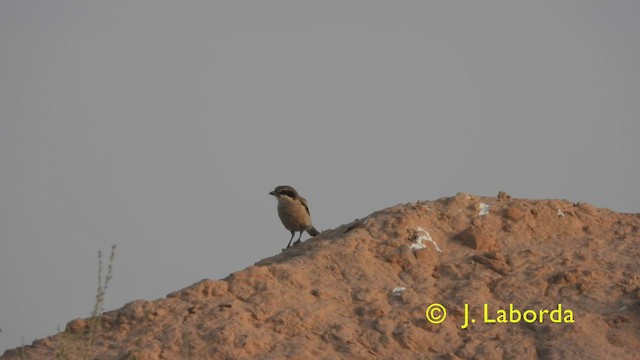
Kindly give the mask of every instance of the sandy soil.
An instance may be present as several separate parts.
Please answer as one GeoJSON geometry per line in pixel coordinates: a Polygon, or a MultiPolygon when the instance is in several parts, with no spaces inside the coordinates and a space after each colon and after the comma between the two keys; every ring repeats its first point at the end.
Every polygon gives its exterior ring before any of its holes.
{"type": "MultiPolygon", "coordinates": [[[[459,194],[454,197],[394,206],[338,227],[221,280],[204,280],[156,301],[137,300],[102,316],[91,355],[99,359],[502,359],[637,359],[640,352],[640,215],[625,214],[560,200],[517,200],[502,192],[497,198],[459,194]],[[427,320],[426,311],[434,302],[445,307],[447,316],[439,325],[427,320]],[[480,216],[482,204],[489,205],[488,214],[480,216]],[[438,252],[421,227],[442,251],[438,252]]],[[[21,348],[6,351],[1,359],[52,359],[57,355],[72,359],[81,357],[91,318],[71,320],[64,332],[21,348]]],[[[433,320],[443,313],[432,307],[433,320]]]]}

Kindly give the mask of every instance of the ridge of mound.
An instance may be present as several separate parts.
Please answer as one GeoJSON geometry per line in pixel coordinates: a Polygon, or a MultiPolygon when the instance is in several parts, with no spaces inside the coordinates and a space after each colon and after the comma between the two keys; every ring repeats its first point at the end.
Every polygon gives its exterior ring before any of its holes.
{"type": "MultiPolygon", "coordinates": [[[[220,280],[204,280],[155,301],[137,300],[101,316],[92,356],[101,359],[270,359],[285,358],[308,359],[472,359],[539,359],[604,358],[635,359],[640,351],[640,215],[622,214],[580,203],[576,204],[563,200],[537,200],[513,199],[502,191],[498,197],[482,197],[460,193],[453,197],[394,206],[330,230],[285,251],[220,280]],[[443,304],[448,316],[439,325],[429,322],[424,312],[433,303],[443,304]],[[552,322],[549,313],[561,306],[560,322],[552,322]],[[505,311],[507,322],[487,323],[500,317],[499,309],[505,311]],[[519,321],[510,322],[515,316],[509,305],[522,313],[519,321]],[[463,330],[468,305],[468,317],[476,320],[463,330]]],[[[22,348],[5,351],[1,359],[45,359],[62,355],[74,359],[87,335],[90,319],[76,319],[68,323],[65,331],[22,348]]]]}

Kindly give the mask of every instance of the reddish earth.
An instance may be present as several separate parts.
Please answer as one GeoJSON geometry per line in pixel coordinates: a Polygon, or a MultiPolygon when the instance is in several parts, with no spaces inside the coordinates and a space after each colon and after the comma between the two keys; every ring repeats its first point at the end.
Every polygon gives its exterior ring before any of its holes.
{"type": "MultiPolygon", "coordinates": [[[[394,206],[332,230],[220,280],[204,280],[156,301],[136,301],[102,315],[91,357],[102,359],[460,359],[637,359],[640,352],[640,215],[624,214],[561,200],[535,200],[513,199],[503,192],[496,198],[459,194],[454,197],[394,206]],[[440,325],[428,322],[424,311],[433,303],[443,304],[448,314],[440,325]],[[422,227],[443,251],[438,253],[434,244],[424,240],[424,249],[410,248],[422,227]],[[469,305],[470,318],[477,320],[464,330],[465,304],[469,305]],[[488,215],[479,216],[481,203],[490,205],[488,215]],[[521,315],[518,323],[516,311],[509,313],[510,303],[521,315]]],[[[81,358],[90,319],[79,319],[69,322],[66,331],[18,349],[8,350],[1,359],[26,359],[81,358]]]]}

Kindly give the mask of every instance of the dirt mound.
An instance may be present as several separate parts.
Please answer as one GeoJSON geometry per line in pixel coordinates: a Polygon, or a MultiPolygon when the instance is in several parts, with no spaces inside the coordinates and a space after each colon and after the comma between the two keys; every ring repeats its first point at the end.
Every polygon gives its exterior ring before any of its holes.
{"type": "MultiPolygon", "coordinates": [[[[334,229],[221,280],[205,280],[155,301],[136,301],[102,315],[91,355],[100,359],[372,359],[500,359],[507,358],[530,359],[636,359],[640,350],[640,217],[560,200],[523,200],[501,193],[495,198],[459,194],[454,197],[395,206],[334,229]],[[430,305],[442,304],[447,316],[439,325],[427,320],[427,312],[436,323],[445,312],[430,305]]],[[[1,359],[50,359],[60,354],[73,359],[83,349],[91,318],[71,321],[64,332],[20,349],[8,350],[1,359]]]]}

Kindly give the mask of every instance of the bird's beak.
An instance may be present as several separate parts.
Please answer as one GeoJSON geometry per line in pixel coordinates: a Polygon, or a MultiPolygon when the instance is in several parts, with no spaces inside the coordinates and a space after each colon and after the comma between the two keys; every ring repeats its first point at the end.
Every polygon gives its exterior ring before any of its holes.
{"type": "Polygon", "coordinates": [[[270,193],[269,191],[269,195],[271,195],[275,196],[276,195],[275,191],[271,191],[270,193]]]}

